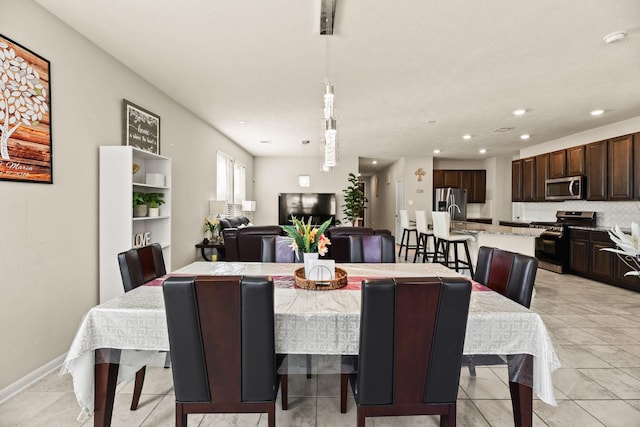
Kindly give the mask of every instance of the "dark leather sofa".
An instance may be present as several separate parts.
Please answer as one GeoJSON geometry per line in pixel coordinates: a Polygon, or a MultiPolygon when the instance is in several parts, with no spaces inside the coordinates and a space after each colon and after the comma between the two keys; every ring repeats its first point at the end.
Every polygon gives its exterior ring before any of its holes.
{"type": "Polygon", "coordinates": [[[350,236],[355,235],[359,236],[372,235],[391,235],[391,231],[384,229],[375,229],[367,227],[332,227],[328,229],[326,233],[331,242],[327,256],[328,258],[333,259],[337,262],[349,263],[351,258],[350,255],[350,236]]]}
{"type": "Polygon", "coordinates": [[[244,216],[236,216],[238,217],[219,218],[220,229],[223,230],[229,228],[237,228],[241,226],[246,226],[250,224],[250,220],[244,216]]]}
{"type": "Polygon", "coordinates": [[[277,225],[271,225],[267,226],[252,226],[237,228],[225,228],[222,230],[227,261],[258,262],[262,260],[261,254],[262,248],[262,238],[265,236],[277,236],[285,234],[282,228],[277,225]]]}

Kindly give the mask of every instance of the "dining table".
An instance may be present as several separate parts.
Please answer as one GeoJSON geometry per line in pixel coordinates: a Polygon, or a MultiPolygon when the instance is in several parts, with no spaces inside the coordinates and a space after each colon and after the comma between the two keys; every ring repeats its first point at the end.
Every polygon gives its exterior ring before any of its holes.
{"type": "MultiPolygon", "coordinates": [[[[389,277],[456,277],[460,274],[440,264],[424,263],[338,264],[347,272],[348,284],[341,289],[317,290],[297,288],[293,274],[302,264],[247,262],[200,262],[192,263],[169,274],[185,276],[224,275],[270,276],[274,283],[275,340],[277,353],[295,355],[358,355],[359,344],[361,297],[360,283],[366,279],[389,277]]],[[[170,351],[162,289],[164,276],[90,309],[83,319],[63,363],[62,372],[72,374],[74,390],[81,412],[78,419],[82,420],[94,414],[94,426],[110,426],[116,385],[135,376],[135,371],[159,358],[157,353],[170,351]]],[[[532,422],[532,406],[533,394],[546,403],[556,405],[551,373],[561,366],[552,339],[539,314],[477,283],[473,283],[463,353],[467,355],[499,355],[511,358],[522,356],[518,366],[510,370],[509,384],[516,426],[530,426],[532,422]]]]}

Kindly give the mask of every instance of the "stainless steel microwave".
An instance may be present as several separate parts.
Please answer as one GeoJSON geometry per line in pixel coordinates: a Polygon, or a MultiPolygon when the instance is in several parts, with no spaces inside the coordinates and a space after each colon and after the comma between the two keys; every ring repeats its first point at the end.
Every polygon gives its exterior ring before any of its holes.
{"type": "Polygon", "coordinates": [[[584,176],[572,176],[574,177],[569,177],[553,179],[546,179],[545,198],[547,200],[565,200],[582,199],[584,195],[584,176]]]}

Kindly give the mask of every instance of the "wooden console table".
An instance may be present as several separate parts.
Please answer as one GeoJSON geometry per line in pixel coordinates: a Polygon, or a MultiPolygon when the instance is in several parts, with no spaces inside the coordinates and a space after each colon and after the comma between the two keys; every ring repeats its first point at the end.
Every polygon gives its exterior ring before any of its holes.
{"type": "Polygon", "coordinates": [[[218,255],[217,260],[222,261],[226,260],[226,256],[224,242],[216,242],[218,243],[210,242],[206,243],[202,242],[195,245],[196,248],[200,249],[202,257],[205,261],[211,261],[211,258],[206,256],[205,249],[215,249],[218,255]]]}

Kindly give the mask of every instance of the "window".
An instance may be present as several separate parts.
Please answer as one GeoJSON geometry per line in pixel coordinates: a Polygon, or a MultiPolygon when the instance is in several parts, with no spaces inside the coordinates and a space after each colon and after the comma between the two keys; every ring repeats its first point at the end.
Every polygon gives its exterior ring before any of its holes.
{"type": "Polygon", "coordinates": [[[228,216],[237,216],[242,214],[241,205],[246,197],[246,167],[242,164],[233,160],[232,158],[221,152],[217,152],[217,199],[227,203],[227,208],[225,214],[228,216]]]}

